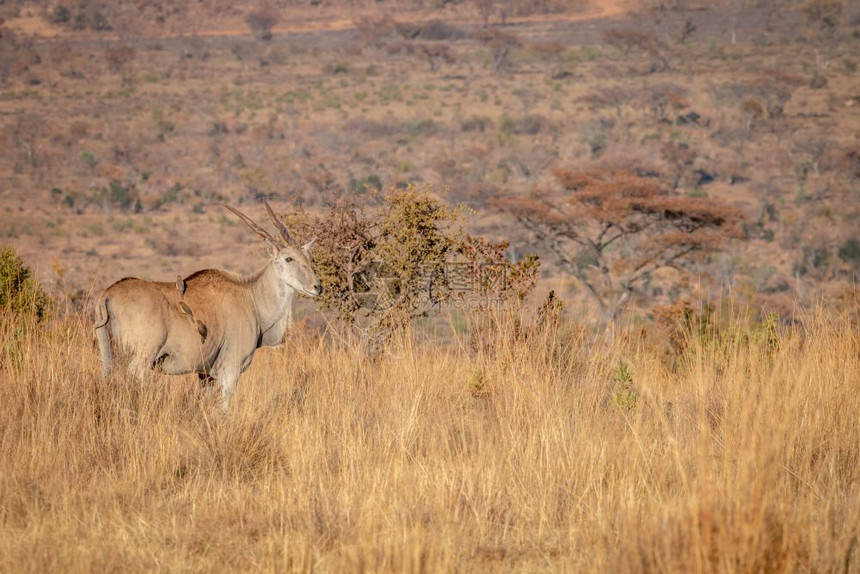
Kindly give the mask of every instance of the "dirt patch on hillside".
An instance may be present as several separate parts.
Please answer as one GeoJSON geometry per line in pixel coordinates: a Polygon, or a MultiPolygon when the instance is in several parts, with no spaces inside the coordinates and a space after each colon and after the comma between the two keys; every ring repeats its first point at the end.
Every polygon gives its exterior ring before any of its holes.
{"type": "MultiPolygon", "coordinates": [[[[356,29],[356,23],[362,19],[388,15],[379,10],[352,10],[345,18],[343,10],[330,9],[322,10],[303,7],[290,11],[290,23],[274,27],[273,34],[308,33],[356,29]]],[[[224,37],[250,35],[249,29],[239,17],[214,18],[190,13],[185,23],[134,31],[134,37],[172,38],[185,36],[224,37]]],[[[96,35],[91,32],[70,31],[48,21],[37,6],[24,6],[17,17],[6,19],[4,26],[18,34],[36,39],[49,39],[65,38],[113,40],[124,39],[128,34],[114,32],[96,35]]],[[[507,25],[517,25],[534,23],[568,23],[607,19],[624,13],[635,8],[637,3],[633,0],[596,0],[573,12],[557,14],[539,14],[528,16],[507,18],[507,25]]],[[[419,22],[437,18],[467,25],[481,25],[481,19],[468,7],[459,6],[448,10],[431,10],[405,11],[397,15],[406,21],[419,22]]]]}

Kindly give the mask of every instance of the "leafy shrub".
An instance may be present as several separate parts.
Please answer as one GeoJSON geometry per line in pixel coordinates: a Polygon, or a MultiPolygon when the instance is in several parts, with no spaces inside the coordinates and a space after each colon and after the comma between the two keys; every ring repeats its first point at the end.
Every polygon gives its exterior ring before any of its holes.
{"type": "Polygon", "coordinates": [[[135,187],[131,184],[126,185],[119,180],[114,179],[109,183],[108,196],[111,203],[118,206],[122,210],[132,210],[139,212],[141,208],[139,194],[135,187]]]}
{"type": "Polygon", "coordinates": [[[354,324],[364,317],[370,317],[375,334],[388,332],[425,313],[427,302],[444,295],[444,286],[434,281],[442,276],[447,255],[454,250],[455,238],[448,228],[456,217],[456,211],[431,195],[429,189],[419,190],[411,186],[403,190],[392,189],[384,194],[380,205],[373,209],[362,208],[353,200],[342,200],[334,203],[322,214],[300,213],[293,225],[305,236],[315,236],[314,266],[325,288],[321,300],[323,307],[336,311],[345,322],[354,324]],[[428,280],[436,286],[435,296],[425,289],[428,280]]]}
{"type": "Polygon", "coordinates": [[[489,48],[492,62],[493,71],[497,74],[503,74],[509,71],[512,67],[512,52],[516,49],[520,47],[522,43],[519,37],[515,33],[503,31],[496,28],[491,28],[478,31],[475,35],[476,39],[484,44],[489,48]]]}
{"type": "Polygon", "coordinates": [[[547,122],[543,116],[536,114],[528,114],[516,121],[505,114],[501,119],[500,124],[500,129],[504,134],[527,135],[536,135],[543,129],[547,122]]]}
{"type": "Polygon", "coordinates": [[[493,124],[492,120],[485,116],[472,116],[461,123],[461,130],[464,132],[484,132],[491,128],[493,124]]]}
{"type": "Polygon", "coordinates": [[[81,0],[76,3],[72,10],[59,6],[54,10],[53,17],[55,23],[71,25],[72,29],[77,30],[84,30],[88,29],[99,32],[110,31],[112,26],[105,15],[101,12],[98,3],[81,0]]]}
{"type": "Polygon", "coordinates": [[[415,137],[432,135],[437,132],[437,127],[435,123],[432,119],[427,118],[420,120],[416,120],[405,122],[404,127],[404,131],[410,135],[415,137]]]}
{"type": "Polygon", "coordinates": [[[838,250],[838,256],[843,260],[855,264],[860,263],[860,242],[855,238],[850,238],[841,245],[838,250]]]}
{"type": "Polygon", "coordinates": [[[153,207],[155,210],[167,204],[179,201],[179,195],[182,190],[182,185],[177,182],[161,195],[156,201],[153,207]]]}
{"type": "Polygon", "coordinates": [[[315,269],[325,288],[320,300],[324,308],[335,311],[346,324],[367,328],[366,333],[380,342],[398,330],[408,326],[414,318],[425,316],[433,307],[464,296],[463,281],[469,286],[468,293],[503,300],[510,298],[521,300],[531,292],[536,282],[539,264],[536,257],[530,257],[517,264],[509,263],[504,255],[508,243],[493,243],[480,238],[464,237],[455,225],[460,211],[432,195],[430,187],[419,189],[410,184],[403,188],[393,188],[374,196],[380,200],[374,206],[361,206],[355,197],[335,201],[321,213],[300,212],[288,218],[299,236],[316,238],[313,256],[315,269]]]}
{"type": "Polygon", "coordinates": [[[52,22],[56,24],[63,24],[68,23],[71,19],[71,14],[70,10],[66,7],[61,5],[57,5],[54,9],[51,19],[52,22]]]}
{"type": "Polygon", "coordinates": [[[588,149],[592,158],[597,158],[604,152],[608,144],[608,135],[602,123],[598,121],[588,124],[580,133],[580,140],[588,149]]]}
{"type": "Polygon", "coordinates": [[[108,67],[111,73],[118,74],[122,73],[127,67],[136,57],[136,51],[131,46],[118,45],[120,46],[110,46],[105,49],[105,58],[108,64],[108,67]]]}
{"type": "Polygon", "coordinates": [[[423,24],[420,28],[419,37],[424,40],[435,41],[463,39],[466,35],[464,31],[457,27],[438,19],[434,19],[423,24]]]}
{"type": "Polygon", "coordinates": [[[813,252],[812,264],[815,269],[822,269],[828,267],[830,260],[830,256],[828,250],[824,247],[816,248],[813,252]]]}
{"type": "Polygon", "coordinates": [[[17,314],[34,317],[38,321],[43,320],[47,315],[49,304],[49,299],[37,282],[31,275],[31,271],[17,254],[13,248],[8,246],[0,249],[0,309],[9,310],[17,314]]]}
{"type": "Polygon", "coordinates": [[[632,52],[640,52],[649,53],[656,50],[657,40],[653,33],[641,32],[633,30],[619,29],[605,31],[603,37],[605,42],[610,45],[621,51],[624,55],[628,55],[632,52]]]}
{"type": "Polygon", "coordinates": [[[93,153],[87,150],[81,151],[80,158],[81,161],[88,169],[93,170],[98,164],[98,160],[93,153]]]}
{"type": "Polygon", "coordinates": [[[360,194],[366,192],[381,191],[383,186],[382,181],[379,176],[375,174],[373,174],[360,178],[351,178],[350,183],[351,192],[360,194]]]}

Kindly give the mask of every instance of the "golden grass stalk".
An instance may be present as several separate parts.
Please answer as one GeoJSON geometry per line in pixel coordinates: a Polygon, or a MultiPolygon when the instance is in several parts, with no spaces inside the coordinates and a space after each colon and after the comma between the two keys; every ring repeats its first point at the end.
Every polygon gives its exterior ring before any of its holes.
{"type": "Polygon", "coordinates": [[[842,320],[814,315],[802,325],[762,334],[761,327],[732,319],[689,341],[684,355],[670,364],[649,338],[618,336],[612,344],[594,341],[582,326],[564,323],[537,328],[502,315],[470,323],[454,344],[444,346],[407,337],[388,353],[369,359],[352,342],[299,335],[282,350],[262,351],[242,378],[230,414],[221,416],[213,401],[199,397],[193,378],[159,377],[138,385],[119,374],[102,382],[89,323],[77,316],[39,327],[4,314],[0,328],[0,571],[451,571],[654,571],[667,572],[860,571],[855,549],[860,526],[860,338],[855,328],[842,320]]]}

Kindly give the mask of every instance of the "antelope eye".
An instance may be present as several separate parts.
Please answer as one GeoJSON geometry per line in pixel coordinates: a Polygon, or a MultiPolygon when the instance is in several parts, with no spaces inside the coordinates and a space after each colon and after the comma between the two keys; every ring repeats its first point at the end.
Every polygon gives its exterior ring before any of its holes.
{"type": "Polygon", "coordinates": [[[294,260],[293,257],[286,257],[285,260],[286,263],[289,263],[293,261],[294,260]]]}

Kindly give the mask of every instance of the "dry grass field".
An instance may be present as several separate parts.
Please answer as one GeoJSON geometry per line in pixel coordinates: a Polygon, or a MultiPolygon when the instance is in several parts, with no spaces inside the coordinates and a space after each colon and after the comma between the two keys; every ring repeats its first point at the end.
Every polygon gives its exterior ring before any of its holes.
{"type": "Polygon", "coordinates": [[[611,346],[593,342],[582,324],[526,329],[498,313],[489,332],[470,324],[449,347],[404,334],[386,355],[369,360],[353,341],[298,337],[281,350],[263,351],[241,381],[231,412],[226,416],[198,394],[190,378],[157,379],[138,387],[120,376],[101,382],[89,322],[77,316],[42,327],[3,320],[0,407],[0,570],[8,572],[83,571],[392,571],[859,572],[856,544],[860,531],[860,335],[847,320],[814,316],[795,328],[755,325],[733,318],[693,339],[671,364],[653,334],[619,337],[611,346]],[[469,340],[477,332],[492,335],[477,353],[469,340]]]}

